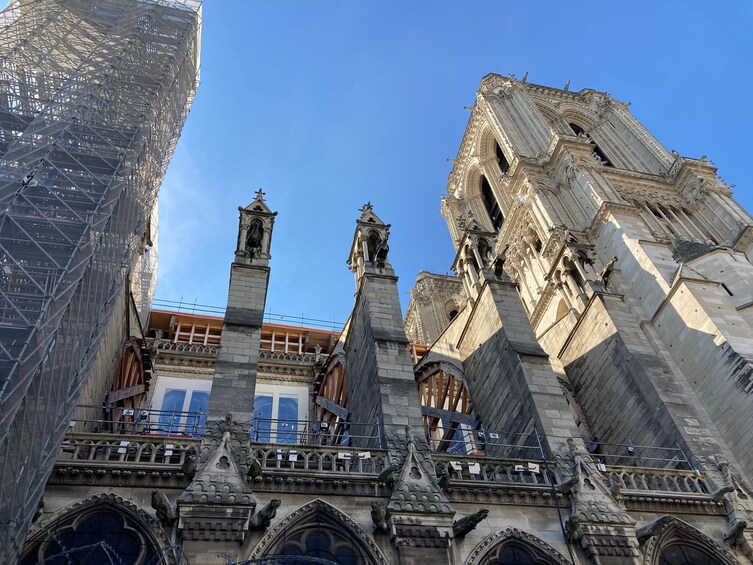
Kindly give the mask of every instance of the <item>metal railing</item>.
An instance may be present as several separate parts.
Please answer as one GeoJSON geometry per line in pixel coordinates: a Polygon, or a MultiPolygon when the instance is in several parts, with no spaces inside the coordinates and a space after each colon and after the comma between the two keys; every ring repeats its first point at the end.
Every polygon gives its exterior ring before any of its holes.
{"type": "Polygon", "coordinates": [[[319,421],[264,418],[253,418],[250,435],[252,443],[336,446],[348,447],[352,445],[376,445],[381,448],[382,442],[377,423],[341,422],[331,423],[319,421]]]}
{"type": "Polygon", "coordinates": [[[603,473],[607,466],[623,466],[656,469],[678,469],[693,470],[693,466],[685,453],[677,443],[672,447],[636,445],[628,440],[628,443],[607,443],[595,441],[587,444],[588,450],[603,473]]]}
{"type": "MultiPolygon", "coordinates": [[[[307,317],[303,314],[299,315],[283,314],[273,313],[268,311],[264,313],[263,321],[267,323],[275,323],[292,326],[306,327],[331,331],[341,331],[345,323],[336,321],[335,319],[329,320],[307,317]]],[[[205,314],[217,316],[224,316],[226,308],[222,306],[216,306],[203,304],[199,304],[196,300],[192,302],[181,299],[177,301],[159,298],[153,299],[153,307],[163,309],[194,314],[205,314]]]]}
{"type": "Polygon", "coordinates": [[[428,438],[429,445],[434,453],[445,453],[458,456],[469,456],[482,457],[487,456],[503,459],[529,461],[527,460],[540,461],[545,458],[539,435],[535,432],[511,432],[507,431],[495,432],[482,429],[478,430],[467,430],[458,428],[452,439],[436,438],[428,438]]]}
{"type": "Polygon", "coordinates": [[[204,433],[207,413],[200,411],[183,411],[157,410],[149,408],[133,408],[107,407],[92,405],[79,405],[74,413],[74,417],[70,420],[69,427],[72,431],[80,432],[162,436],[173,437],[201,437],[204,433]]]}

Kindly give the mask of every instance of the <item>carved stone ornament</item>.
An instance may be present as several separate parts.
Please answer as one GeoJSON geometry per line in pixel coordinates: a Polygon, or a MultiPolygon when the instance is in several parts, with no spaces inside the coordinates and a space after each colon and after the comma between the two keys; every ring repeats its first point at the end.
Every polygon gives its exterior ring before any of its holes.
{"type": "Polygon", "coordinates": [[[719,565],[739,565],[739,563],[730,552],[712,539],[685,522],[673,516],[663,516],[636,531],[643,546],[644,565],[652,565],[659,562],[659,557],[663,549],[671,544],[673,540],[681,541],[682,543],[696,547],[702,551],[713,556],[714,562],[719,565]]]}
{"type": "Polygon", "coordinates": [[[60,523],[68,516],[80,515],[94,509],[105,509],[109,506],[125,514],[142,525],[145,532],[149,535],[151,544],[160,549],[165,548],[171,544],[158,520],[157,520],[131,501],[114,493],[101,493],[92,495],[85,499],[75,503],[49,515],[44,515],[32,525],[27,538],[27,546],[38,542],[51,531],[54,530],[54,525],[60,523]]]}
{"type": "Polygon", "coordinates": [[[485,565],[492,560],[501,545],[513,540],[520,542],[527,546],[529,546],[546,556],[558,565],[571,565],[571,563],[566,557],[549,545],[537,537],[522,530],[515,528],[509,527],[493,534],[487,537],[478,544],[470,553],[465,565],[485,565]]]}
{"type": "Polygon", "coordinates": [[[379,565],[389,565],[389,561],[385,557],[372,538],[349,517],[337,508],[320,499],[316,499],[295,510],[280,520],[275,526],[271,527],[249,555],[249,560],[258,559],[264,556],[267,550],[275,546],[280,536],[284,536],[287,529],[293,528],[298,524],[303,522],[312,515],[322,515],[348,531],[350,535],[358,540],[366,554],[367,559],[366,563],[373,563],[379,565]]]}
{"type": "MultiPolygon", "coordinates": [[[[408,426],[406,432],[404,445],[405,454],[398,477],[395,482],[392,495],[387,508],[390,513],[397,512],[441,514],[452,515],[454,511],[440,488],[435,475],[435,470],[428,453],[428,446],[414,438],[408,426]]],[[[392,446],[402,443],[402,438],[395,438],[392,446]]]]}

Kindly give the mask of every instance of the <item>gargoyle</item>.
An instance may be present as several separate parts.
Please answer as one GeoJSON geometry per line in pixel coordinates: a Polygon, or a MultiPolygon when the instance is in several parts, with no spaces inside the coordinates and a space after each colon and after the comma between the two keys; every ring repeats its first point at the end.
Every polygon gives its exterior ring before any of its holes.
{"type": "Polygon", "coordinates": [[[387,532],[387,525],[385,516],[382,508],[378,502],[375,501],[371,503],[371,515],[372,521],[374,525],[374,532],[387,532]]]}
{"type": "Polygon", "coordinates": [[[398,467],[394,463],[381,472],[377,479],[377,482],[382,483],[386,485],[391,488],[395,482],[395,474],[399,471],[398,467]]]}
{"type": "Polygon", "coordinates": [[[487,518],[489,511],[486,509],[481,509],[473,514],[464,517],[458,520],[453,523],[453,533],[455,538],[463,537],[475,529],[480,522],[487,518]]]}
{"type": "Polygon", "coordinates": [[[166,525],[170,524],[175,520],[176,516],[175,512],[169,500],[165,494],[155,488],[152,492],[151,501],[151,506],[156,512],[157,517],[161,524],[166,525]]]}
{"type": "Polygon", "coordinates": [[[273,499],[252,517],[251,524],[252,528],[262,530],[266,530],[270,525],[272,520],[276,515],[276,510],[281,504],[281,499],[273,499]]]}

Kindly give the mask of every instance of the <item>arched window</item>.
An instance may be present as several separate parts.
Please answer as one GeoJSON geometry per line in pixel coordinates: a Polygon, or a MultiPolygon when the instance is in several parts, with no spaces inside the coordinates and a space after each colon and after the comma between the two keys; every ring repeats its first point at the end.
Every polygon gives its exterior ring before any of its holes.
{"type": "Polygon", "coordinates": [[[50,565],[87,565],[95,563],[121,563],[125,565],[134,565],[152,562],[159,552],[146,532],[146,525],[138,523],[136,519],[118,511],[115,507],[102,503],[82,512],[73,512],[48,527],[48,535],[36,539],[27,546],[21,565],[29,565],[43,562],[50,565]]]}
{"type": "Polygon", "coordinates": [[[509,172],[510,165],[502,149],[499,144],[500,143],[495,142],[495,151],[497,159],[498,164],[500,169],[503,174],[509,172]]]}
{"type": "Polygon", "coordinates": [[[570,127],[576,136],[581,134],[586,136],[589,140],[593,146],[593,150],[605,166],[613,166],[610,161],[598,145],[591,136],[585,133],[584,129],[577,125],[578,124],[569,123],[570,127]]]}
{"type": "Polygon", "coordinates": [[[275,528],[267,533],[250,555],[252,561],[262,563],[310,563],[318,559],[341,565],[386,565],[387,561],[372,540],[347,516],[332,506],[320,500],[316,500],[287,515],[275,528]],[[300,561],[294,557],[300,555],[300,561]]]}
{"type": "Polygon", "coordinates": [[[481,180],[481,191],[484,204],[485,207],[495,231],[499,232],[504,221],[504,216],[485,176],[482,175],[481,180]]]}
{"type": "Polygon", "coordinates": [[[695,528],[681,520],[674,517],[665,516],[659,519],[665,522],[651,529],[649,541],[642,539],[641,532],[646,526],[635,530],[640,542],[644,544],[645,564],[653,565],[731,565],[737,562],[729,551],[695,528]]]}
{"type": "Polygon", "coordinates": [[[513,528],[508,528],[491,535],[485,539],[471,552],[471,556],[466,563],[472,565],[566,565],[571,562],[553,548],[538,538],[526,532],[513,528]]]}

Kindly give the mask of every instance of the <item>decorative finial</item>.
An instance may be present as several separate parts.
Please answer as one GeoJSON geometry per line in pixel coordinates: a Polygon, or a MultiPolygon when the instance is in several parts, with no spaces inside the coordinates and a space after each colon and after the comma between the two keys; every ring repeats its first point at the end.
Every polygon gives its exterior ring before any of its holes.
{"type": "Polygon", "coordinates": [[[563,91],[569,91],[569,89],[571,81],[569,80],[568,80],[564,87],[563,91]]]}
{"type": "Polygon", "coordinates": [[[522,83],[526,83],[527,81],[528,76],[528,72],[527,70],[521,80],[522,83]]]}
{"type": "Polygon", "coordinates": [[[373,207],[370,201],[369,201],[363,205],[359,210],[359,212],[364,213],[364,214],[368,212],[372,211],[373,207]]]}
{"type": "Polygon", "coordinates": [[[264,195],[267,193],[263,192],[262,188],[259,188],[257,192],[256,190],[256,199],[259,200],[264,200],[264,195]]]}

